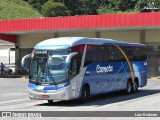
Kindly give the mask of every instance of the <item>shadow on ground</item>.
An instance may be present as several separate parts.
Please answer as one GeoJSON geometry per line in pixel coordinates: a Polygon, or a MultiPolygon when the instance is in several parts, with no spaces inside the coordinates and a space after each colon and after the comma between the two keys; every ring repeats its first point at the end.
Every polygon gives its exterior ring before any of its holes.
{"type": "Polygon", "coordinates": [[[35,105],[38,106],[71,106],[69,107],[76,106],[89,106],[96,105],[101,106],[109,104],[117,103],[122,101],[126,101],[135,99],[148,96],[155,94],[160,93],[160,89],[148,90],[143,90],[145,89],[141,90],[140,90],[136,93],[128,95],[124,95],[124,93],[122,92],[118,92],[106,94],[99,95],[94,97],[91,97],[89,101],[85,103],[79,103],[78,100],[74,100],[66,101],[55,102],[52,104],[47,103],[46,101],[46,103],[35,105]]]}

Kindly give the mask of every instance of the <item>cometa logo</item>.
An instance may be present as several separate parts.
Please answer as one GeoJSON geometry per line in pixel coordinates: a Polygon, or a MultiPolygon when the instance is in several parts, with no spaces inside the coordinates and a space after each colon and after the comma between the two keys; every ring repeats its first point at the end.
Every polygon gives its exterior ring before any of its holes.
{"type": "Polygon", "coordinates": [[[97,73],[104,73],[105,71],[105,73],[109,72],[113,72],[113,66],[109,65],[105,67],[101,67],[100,65],[97,65],[96,69],[97,73]]]}

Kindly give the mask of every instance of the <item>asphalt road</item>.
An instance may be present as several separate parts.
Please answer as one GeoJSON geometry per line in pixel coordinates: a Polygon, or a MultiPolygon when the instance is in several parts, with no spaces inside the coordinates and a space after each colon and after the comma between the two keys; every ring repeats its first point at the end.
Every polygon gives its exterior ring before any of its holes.
{"type": "Polygon", "coordinates": [[[142,88],[140,88],[138,93],[129,95],[125,95],[121,92],[112,93],[112,94],[101,95],[96,97],[92,97],[90,101],[86,103],[82,104],[78,103],[76,100],[72,101],[67,101],[57,102],[51,105],[46,102],[48,101],[43,101],[31,100],[28,98],[28,94],[27,85],[28,79],[20,78],[0,78],[0,111],[160,111],[160,80],[156,79],[148,80],[148,85],[142,88]]]}

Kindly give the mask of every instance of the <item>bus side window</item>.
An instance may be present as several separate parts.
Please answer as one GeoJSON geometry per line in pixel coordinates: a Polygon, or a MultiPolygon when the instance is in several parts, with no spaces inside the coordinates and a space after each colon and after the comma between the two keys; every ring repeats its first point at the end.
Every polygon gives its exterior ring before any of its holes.
{"type": "Polygon", "coordinates": [[[133,54],[133,61],[140,61],[141,57],[141,52],[140,48],[136,47],[132,48],[134,49],[133,54]]]}
{"type": "Polygon", "coordinates": [[[109,55],[108,50],[108,46],[105,46],[104,49],[104,61],[107,62],[109,61],[109,55]]]}
{"type": "Polygon", "coordinates": [[[85,57],[84,66],[85,67],[90,64],[92,63],[91,56],[92,58],[92,45],[88,45],[87,48],[85,57]]]}
{"type": "Polygon", "coordinates": [[[97,62],[97,51],[96,46],[93,46],[91,56],[91,62],[93,63],[97,62]]]}
{"type": "Polygon", "coordinates": [[[146,51],[147,53],[146,48],[141,48],[141,53],[142,51],[141,58],[142,62],[143,61],[147,59],[147,55],[146,51]]]}
{"type": "Polygon", "coordinates": [[[102,62],[103,60],[103,54],[102,56],[103,52],[102,54],[103,50],[102,52],[102,46],[97,46],[97,52],[98,62],[102,62]]]}
{"type": "MultiPolygon", "coordinates": [[[[126,47],[124,46],[119,46],[123,52],[126,56],[127,54],[126,47]]],[[[126,61],[126,59],[122,53],[122,52],[119,53],[121,53],[120,57],[120,61],[126,61]]],[[[129,56],[127,56],[127,57],[128,57],[129,56]]]]}
{"type": "Polygon", "coordinates": [[[133,57],[134,51],[133,47],[127,47],[126,49],[127,55],[130,61],[133,61],[133,57]]]}
{"type": "Polygon", "coordinates": [[[71,70],[72,74],[71,72],[72,76],[75,76],[77,73],[77,63],[76,59],[73,59],[72,62],[71,67],[72,65],[71,70]]]}
{"type": "Polygon", "coordinates": [[[109,62],[117,62],[119,59],[119,53],[118,49],[114,46],[109,46],[108,48],[109,58],[109,62]]]}
{"type": "Polygon", "coordinates": [[[108,61],[111,62],[113,61],[112,48],[112,46],[108,46],[108,61]]]}
{"type": "Polygon", "coordinates": [[[84,67],[85,67],[91,63],[91,57],[90,53],[87,53],[85,57],[84,67]]]}
{"type": "Polygon", "coordinates": [[[79,72],[80,67],[80,63],[78,61],[78,55],[74,56],[71,60],[71,64],[69,72],[70,72],[70,78],[72,78],[78,74],[79,72]]]}

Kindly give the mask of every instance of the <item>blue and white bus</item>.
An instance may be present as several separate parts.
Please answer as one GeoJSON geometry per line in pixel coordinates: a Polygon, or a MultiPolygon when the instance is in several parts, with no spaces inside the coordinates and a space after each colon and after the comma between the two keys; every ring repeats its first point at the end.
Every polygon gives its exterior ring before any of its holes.
{"type": "MultiPolygon", "coordinates": [[[[109,93],[115,91],[124,90],[128,94],[133,93],[138,91],[138,87],[144,87],[147,83],[147,59],[146,46],[142,44],[130,43],[108,39],[97,38],[75,37],[63,37],[61,38],[54,38],[43,41],[37,44],[32,52],[30,56],[29,81],[28,85],[29,93],[29,98],[39,100],[48,100],[49,103],[56,101],[64,100],[79,99],[83,102],[89,99],[89,97],[99,94],[105,93],[109,93]]],[[[22,66],[24,66],[24,58],[22,61],[22,66]]]]}

